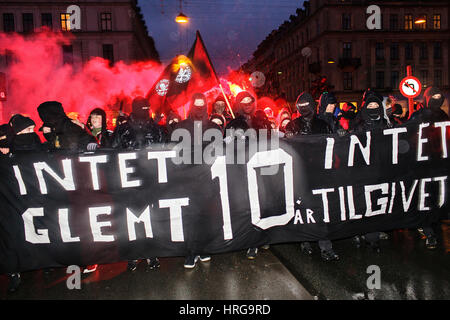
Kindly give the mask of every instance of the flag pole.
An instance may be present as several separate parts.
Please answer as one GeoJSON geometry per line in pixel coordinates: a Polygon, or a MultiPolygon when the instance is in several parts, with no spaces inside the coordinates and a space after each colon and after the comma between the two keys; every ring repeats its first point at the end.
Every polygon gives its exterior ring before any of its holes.
{"type": "Polygon", "coordinates": [[[234,120],[235,118],[235,116],[232,109],[227,97],[222,86],[218,77],[215,70],[210,58],[207,50],[199,31],[197,29],[196,34],[197,38],[200,40],[202,45],[205,50],[206,55],[208,59],[214,73],[214,75],[219,86],[225,99],[227,106],[234,120]]]}

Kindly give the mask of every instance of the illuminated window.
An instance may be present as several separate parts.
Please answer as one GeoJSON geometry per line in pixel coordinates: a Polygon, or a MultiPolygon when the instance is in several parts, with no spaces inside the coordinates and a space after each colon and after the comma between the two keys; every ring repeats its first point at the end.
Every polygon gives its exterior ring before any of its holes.
{"type": "Polygon", "coordinates": [[[6,32],[14,32],[15,30],[14,14],[12,13],[3,13],[3,31],[6,32]]]}
{"type": "Polygon", "coordinates": [[[433,29],[438,30],[436,29],[441,29],[441,15],[439,14],[434,14],[433,17],[433,29]]]}
{"type": "Polygon", "coordinates": [[[425,30],[427,25],[427,17],[426,15],[422,15],[419,17],[421,21],[423,20],[426,22],[423,22],[415,24],[417,27],[417,29],[421,30],[425,30]]]}
{"type": "Polygon", "coordinates": [[[407,30],[412,30],[413,28],[413,19],[411,14],[408,14],[404,16],[404,29],[407,30]]]}
{"type": "Polygon", "coordinates": [[[112,29],[112,17],[111,13],[101,13],[101,31],[111,31],[112,29]]]}
{"type": "Polygon", "coordinates": [[[60,13],[61,29],[61,30],[65,31],[69,31],[71,30],[70,21],[70,14],[66,13],[62,13],[61,15],[60,13]]]}

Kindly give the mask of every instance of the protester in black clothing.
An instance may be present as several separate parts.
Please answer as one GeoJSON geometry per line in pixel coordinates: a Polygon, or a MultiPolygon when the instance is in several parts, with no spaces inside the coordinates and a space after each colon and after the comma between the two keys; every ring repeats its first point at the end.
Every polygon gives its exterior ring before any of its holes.
{"type": "Polygon", "coordinates": [[[8,124],[2,124],[4,125],[0,125],[0,157],[9,156],[10,154],[11,142],[13,138],[14,135],[11,126],[8,124]]]}
{"type": "Polygon", "coordinates": [[[424,99],[423,108],[420,109],[412,114],[408,122],[411,123],[434,122],[444,121],[448,121],[449,117],[441,108],[445,100],[445,98],[439,89],[435,87],[429,87],[424,93],[424,99]]]}
{"type": "MultiPolygon", "coordinates": [[[[112,147],[118,149],[135,150],[152,148],[156,144],[162,144],[166,142],[167,136],[164,129],[153,121],[150,117],[150,105],[148,100],[143,97],[136,97],[132,102],[132,112],[126,121],[117,126],[112,137],[112,147]]],[[[151,270],[158,268],[160,265],[159,261],[157,257],[150,257],[146,259],[147,264],[146,269],[151,270]]],[[[136,271],[139,260],[129,260],[127,268],[130,271],[136,271]]]]}
{"type": "Polygon", "coordinates": [[[131,150],[136,149],[148,149],[157,144],[161,144],[167,142],[167,136],[164,129],[153,121],[150,117],[149,113],[150,107],[148,100],[143,97],[136,97],[132,103],[132,112],[126,122],[116,127],[112,137],[112,148],[127,149],[131,150]]]}
{"type": "Polygon", "coordinates": [[[228,122],[232,120],[232,118],[227,109],[227,106],[226,101],[223,95],[222,96],[221,94],[217,96],[212,106],[211,114],[216,114],[221,115],[225,118],[226,122],[228,122]]]}
{"type": "Polygon", "coordinates": [[[96,108],[92,110],[87,120],[86,127],[92,135],[94,137],[95,137],[97,142],[100,147],[109,148],[112,144],[111,140],[112,136],[112,132],[107,129],[106,112],[100,108],[96,108]]]}
{"type": "MultiPolygon", "coordinates": [[[[377,93],[372,91],[365,95],[364,101],[358,114],[350,128],[350,132],[363,132],[378,128],[383,129],[388,126],[383,107],[382,101],[377,93]]],[[[381,236],[381,232],[372,232],[364,235],[366,241],[375,252],[380,252],[379,240],[381,236]]],[[[361,240],[359,236],[355,236],[353,240],[357,247],[359,247],[361,240]]]]}
{"type": "Polygon", "coordinates": [[[390,121],[393,125],[394,126],[399,126],[404,124],[408,120],[409,112],[408,112],[406,107],[404,108],[399,104],[395,104],[391,107],[391,111],[388,115],[390,121]]]}
{"type": "MultiPolygon", "coordinates": [[[[175,130],[184,129],[190,133],[191,143],[193,145],[203,145],[203,134],[206,130],[213,129],[218,130],[218,136],[222,137],[222,132],[220,127],[215,123],[209,120],[207,108],[207,98],[201,93],[194,93],[191,99],[191,105],[187,119],[186,119],[175,125],[175,130]]],[[[188,256],[185,258],[184,267],[188,269],[194,268],[198,260],[203,262],[210,261],[211,259],[210,255],[202,254],[202,255],[197,252],[190,252],[188,256]]],[[[195,161],[190,162],[194,163],[195,161]]]]}
{"type": "Polygon", "coordinates": [[[42,145],[39,137],[34,131],[35,123],[32,119],[19,114],[15,114],[9,121],[14,135],[11,142],[11,153],[16,154],[26,152],[37,152],[42,151],[42,145]]]}
{"type": "MultiPolygon", "coordinates": [[[[318,109],[323,113],[320,119],[315,113],[316,107],[316,103],[313,98],[309,93],[304,92],[299,95],[296,101],[296,107],[300,115],[299,117],[289,123],[286,128],[286,136],[291,137],[295,135],[304,135],[321,134],[334,133],[334,131],[338,125],[334,124],[335,120],[333,116],[336,101],[333,95],[323,93],[326,95],[321,97],[322,106],[318,109]],[[333,122],[333,126],[329,124],[333,122]]],[[[318,240],[318,244],[321,251],[321,257],[326,261],[338,260],[339,256],[333,250],[331,241],[327,239],[318,240]]],[[[313,250],[309,242],[301,242],[301,251],[307,254],[312,254],[313,250]]]]}
{"type": "Polygon", "coordinates": [[[222,135],[224,132],[224,131],[226,124],[226,120],[224,116],[220,114],[212,114],[210,117],[210,121],[211,121],[219,126],[222,131],[222,135]]]}
{"type": "Polygon", "coordinates": [[[43,126],[38,130],[42,130],[45,138],[46,138],[50,150],[67,150],[72,152],[89,151],[93,151],[97,148],[97,144],[94,138],[78,125],[72,122],[72,120],[65,114],[62,104],[56,101],[48,101],[41,104],[37,109],[40,117],[43,122],[43,126]]]}

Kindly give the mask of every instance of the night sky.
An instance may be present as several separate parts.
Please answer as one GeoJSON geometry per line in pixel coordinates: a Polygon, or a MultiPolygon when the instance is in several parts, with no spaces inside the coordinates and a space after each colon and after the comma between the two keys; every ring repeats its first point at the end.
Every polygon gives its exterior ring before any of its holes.
{"type": "Polygon", "coordinates": [[[190,18],[190,23],[181,25],[174,21],[180,10],[180,0],[138,0],[150,34],[154,38],[156,46],[163,64],[168,63],[176,54],[187,54],[195,39],[195,33],[198,29],[201,34],[218,75],[226,75],[228,68],[235,69],[249,60],[259,44],[273,29],[277,29],[285,20],[289,20],[289,15],[296,15],[296,9],[303,6],[303,0],[222,0],[218,1],[210,0],[183,0],[181,6],[182,12],[190,18]]]}

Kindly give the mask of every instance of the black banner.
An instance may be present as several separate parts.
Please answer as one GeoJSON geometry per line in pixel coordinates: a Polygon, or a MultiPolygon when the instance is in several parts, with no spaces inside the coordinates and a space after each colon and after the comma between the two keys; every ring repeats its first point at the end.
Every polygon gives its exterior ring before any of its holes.
{"type": "Polygon", "coordinates": [[[103,151],[87,154],[33,154],[2,159],[0,163],[0,273],[73,265],[101,264],[140,258],[222,253],[266,244],[346,238],[367,232],[426,226],[448,216],[448,177],[449,169],[448,146],[450,122],[439,122],[352,134],[341,137],[334,135],[300,136],[279,141],[279,145],[266,148],[262,143],[239,146],[237,141],[198,148],[194,147],[181,152],[200,152],[200,159],[212,159],[209,163],[193,164],[181,163],[180,144],[147,150],[131,151],[103,151]]]}

